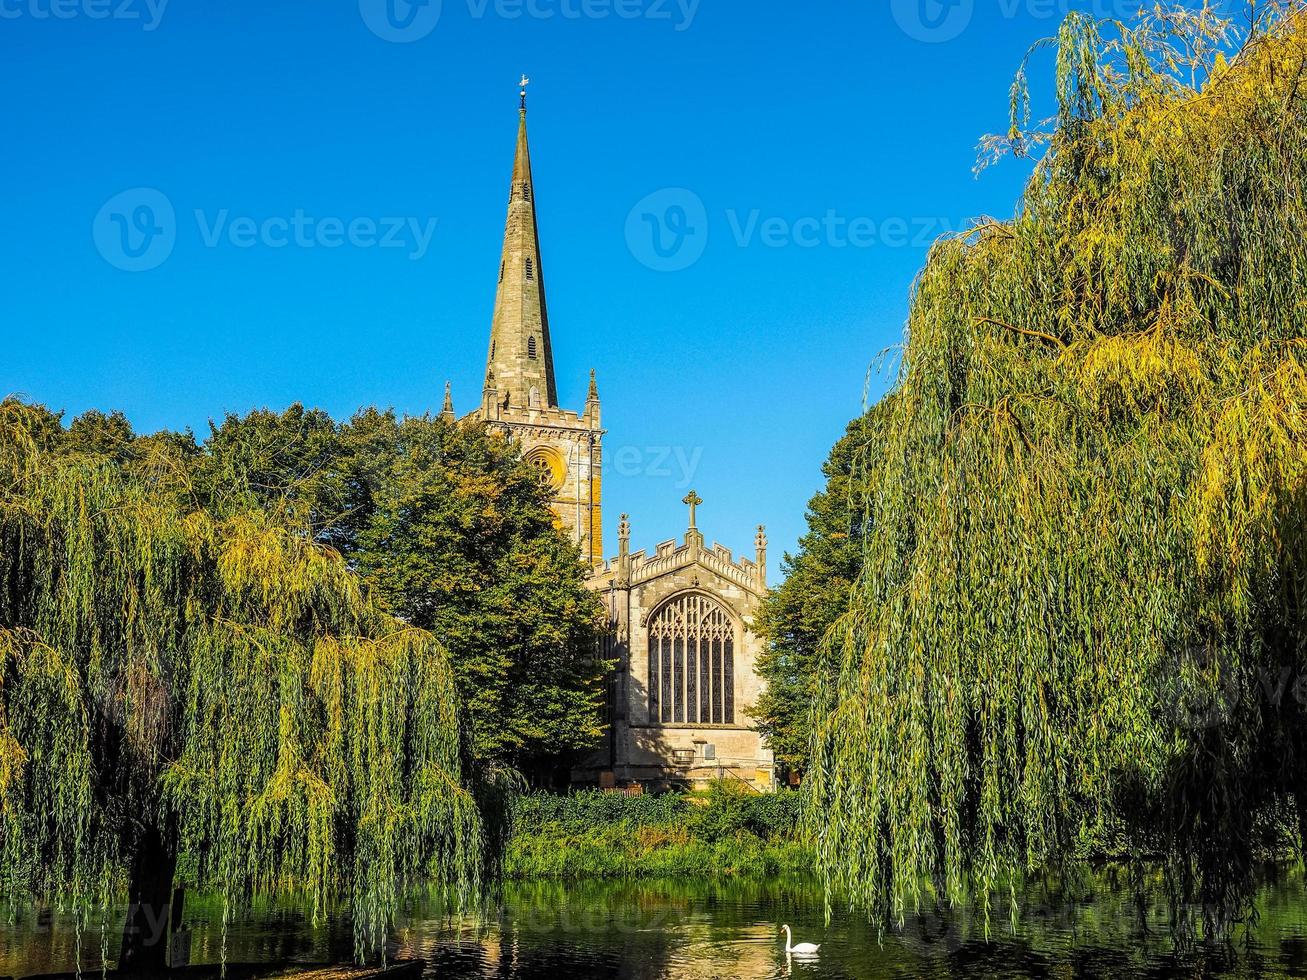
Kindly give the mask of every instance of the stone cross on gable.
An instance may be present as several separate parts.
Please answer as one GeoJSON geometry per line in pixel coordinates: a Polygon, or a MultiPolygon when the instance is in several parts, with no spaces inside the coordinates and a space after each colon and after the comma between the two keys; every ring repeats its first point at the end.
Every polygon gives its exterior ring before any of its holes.
{"type": "Polygon", "coordinates": [[[696,510],[698,506],[704,503],[703,499],[694,491],[692,489],[689,494],[681,502],[689,507],[689,526],[692,530],[697,529],[696,516],[696,510]]]}

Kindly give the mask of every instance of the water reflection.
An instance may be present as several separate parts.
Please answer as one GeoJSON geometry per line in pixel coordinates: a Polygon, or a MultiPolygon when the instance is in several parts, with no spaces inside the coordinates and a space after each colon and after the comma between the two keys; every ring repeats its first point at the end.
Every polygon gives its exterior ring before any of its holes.
{"type": "MultiPolygon", "coordinates": [[[[530,883],[508,885],[501,908],[492,914],[449,916],[435,901],[415,896],[402,915],[393,952],[429,960],[431,977],[596,980],[607,978],[706,980],[717,978],[863,978],[1008,977],[1086,976],[1154,978],[1202,976],[1267,977],[1307,975],[1307,901],[1301,877],[1268,884],[1261,893],[1261,922],[1236,946],[1175,956],[1166,937],[1166,911],[1159,894],[1141,903],[1126,882],[1108,873],[1069,885],[1064,882],[1031,887],[1023,895],[1020,929],[1010,930],[1004,908],[995,909],[988,939],[981,915],[935,908],[909,918],[903,930],[881,935],[861,916],[837,913],[829,926],[823,921],[821,891],[810,881],[689,883],[683,882],[530,883]],[[822,943],[818,957],[786,956],[780,925],[787,921],[801,940],[822,943]]],[[[259,908],[229,926],[226,938],[229,961],[322,961],[349,955],[349,923],[340,917],[315,928],[294,902],[259,908]]],[[[44,921],[31,911],[14,911],[10,925],[0,925],[0,976],[73,968],[78,933],[69,915],[44,921]]],[[[222,908],[218,901],[189,901],[196,962],[217,962],[223,945],[222,908]]],[[[94,927],[82,935],[82,968],[93,969],[100,963],[100,934],[94,927]]],[[[116,955],[116,941],[105,941],[109,957],[116,955]]]]}

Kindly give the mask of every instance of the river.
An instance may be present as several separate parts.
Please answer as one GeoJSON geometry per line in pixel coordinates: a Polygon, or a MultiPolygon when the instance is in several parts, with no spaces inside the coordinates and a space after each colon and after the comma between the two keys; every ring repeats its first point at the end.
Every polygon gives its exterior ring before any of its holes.
{"type": "MultiPolygon", "coordinates": [[[[1033,885],[1022,896],[1022,915],[1014,932],[1005,912],[987,929],[976,914],[937,912],[909,917],[905,929],[880,935],[863,917],[837,911],[827,925],[818,888],[810,881],[518,883],[507,886],[500,911],[488,915],[451,917],[416,899],[400,920],[395,952],[428,960],[430,977],[708,980],[712,978],[963,978],[1103,977],[1122,978],[1307,976],[1307,890],[1299,874],[1265,885],[1259,897],[1260,920],[1233,945],[1176,955],[1169,940],[1164,903],[1152,897],[1138,907],[1133,890],[1109,874],[1098,874],[1070,897],[1033,885]],[[780,925],[792,924],[795,940],[822,943],[817,958],[787,957],[780,925]]],[[[323,961],[348,955],[348,924],[337,919],[314,927],[294,902],[256,908],[229,926],[226,937],[228,962],[323,961]]],[[[66,914],[44,919],[31,910],[11,909],[0,927],[0,976],[73,969],[78,953],[78,929],[66,914]]],[[[222,950],[221,904],[199,898],[188,903],[195,962],[217,962],[222,950]]],[[[94,924],[80,935],[82,968],[92,970],[100,964],[101,934],[94,924]]]]}

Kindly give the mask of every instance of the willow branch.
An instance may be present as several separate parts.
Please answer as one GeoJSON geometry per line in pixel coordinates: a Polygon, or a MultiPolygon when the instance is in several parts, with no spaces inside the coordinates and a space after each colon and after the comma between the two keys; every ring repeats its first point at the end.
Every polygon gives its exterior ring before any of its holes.
{"type": "Polygon", "coordinates": [[[1046,341],[1064,349],[1066,345],[1063,341],[1052,335],[1039,331],[1022,328],[994,318],[985,316],[976,318],[972,324],[976,326],[986,323],[998,326],[1022,335],[1046,341]]]}

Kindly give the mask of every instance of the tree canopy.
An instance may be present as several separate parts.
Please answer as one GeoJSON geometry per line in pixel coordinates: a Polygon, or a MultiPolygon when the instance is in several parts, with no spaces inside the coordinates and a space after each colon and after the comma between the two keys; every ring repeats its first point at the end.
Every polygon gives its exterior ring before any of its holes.
{"type": "Polygon", "coordinates": [[[1031,869],[1063,866],[1109,827],[1123,831],[1133,854],[1163,854],[1176,901],[1197,900],[1204,915],[1178,922],[1217,935],[1247,911],[1258,824],[1307,809],[1307,717],[1301,680],[1307,667],[1307,341],[1303,338],[1307,258],[1307,23],[1286,4],[1261,6],[1258,25],[1242,40],[1209,12],[1153,13],[1131,27],[1071,15],[1055,40],[1059,113],[1042,137],[1026,125],[1025,69],[1013,92],[1013,129],[989,148],[1041,155],[1015,217],[936,244],[916,284],[900,371],[886,412],[869,417],[862,577],[829,640],[838,668],[824,688],[810,779],[820,864],[832,889],[858,906],[896,919],[933,896],[984,901],[1031,869]]]}
{"type": "Polygon", "coordinates": [[[608,665],[596,655],[603,618],[600,600],[587,589],[579,551],[558,529],[537,473],[522,462],[517,447],[479,424],[432,418],[401,418],[369,408],[339,426],[324,414],[295,406],[283,413],[261,412],[229,417],[208,438],[196,483],[211,510],[254,505],[304,521],[318,540],[340,551],[365,585],[401,619],[433,634],[450,652],[477,759],[529,771],[592,746],[602,737],[602,701],[608,665]]]}
{"type": "MultiPolygon", "coordinates": [[[[351,911],[360,956],[382,943],[404,882],[422,877],[465,892],[482,876],[483,833],[448,654],[430,634],[391,616],[375,602],[339,556],[267,510],[245,508],[218,515],[197,506],[185,439],[134,440],[119,419],[98,415],[64,433],[54,415],[10,399],[0,404],[0,884],[9,892],[104,909],[126,887],[137,907],[167,908],[177,854],[193,856],[201,882],[236,903],[255,893],[294,888],[307,891],[317,912],[342,899],[351,911]]],[[[161,948],[147,949],[129,919],[121,966],[144,969],[161,964],[161,948]]]]}
{"type": "MultiPolygon", "coordinates": [[[[798,553],[784,557],[784,581],[766,597],[753,626],[768,643],[756,667],[767,687],[752,711],[778,762],[793,772],[804,772],[809,766],[815,702],[822,688],[820,678],[833,669],[823,644],[824,636],[845,611],[861,569],[866,465],[864,455],[868,422],[865,416],[852,420],[844,436],[835,444],[823,469],[827,485],[807,504],[807,533],[800,539],[798,553]]],[[[874,413],[886,411],[884,405],[873,408],[874,413]]]]}

